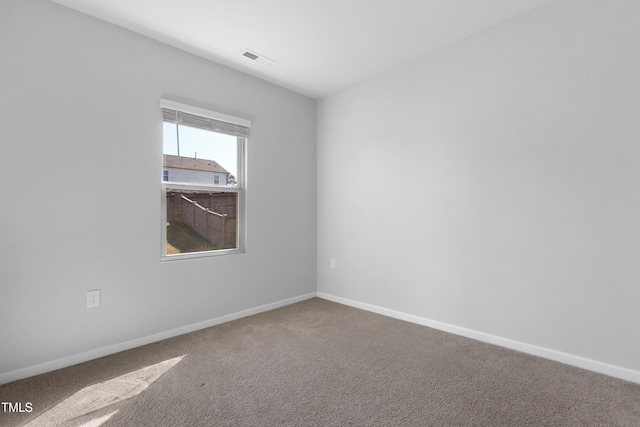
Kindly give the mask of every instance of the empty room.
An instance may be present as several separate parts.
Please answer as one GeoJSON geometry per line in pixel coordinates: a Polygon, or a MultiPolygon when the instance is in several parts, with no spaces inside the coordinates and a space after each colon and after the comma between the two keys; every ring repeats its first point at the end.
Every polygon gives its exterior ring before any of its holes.
{"type": "Polygon", "coordinates": [[[3,118],[0,160],[0,426],[545,426],[640,426],[640,80],[640,2],[636,0],[470,0],[286,1],[0,0],[0,113],[3,118]]]}

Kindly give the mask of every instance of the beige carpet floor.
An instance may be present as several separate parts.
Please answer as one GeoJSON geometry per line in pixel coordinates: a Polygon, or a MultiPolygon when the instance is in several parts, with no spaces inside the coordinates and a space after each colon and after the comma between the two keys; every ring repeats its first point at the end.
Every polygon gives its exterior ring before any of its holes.
{"type": "Polygon", "coordinates": [[[32,402],[32,413],[0,413],[1,426],[199,426],[640,426],[640,385],[617,379],[319,299],[314,299],[38,376],[0,386],[0,402],[32,402]]]}

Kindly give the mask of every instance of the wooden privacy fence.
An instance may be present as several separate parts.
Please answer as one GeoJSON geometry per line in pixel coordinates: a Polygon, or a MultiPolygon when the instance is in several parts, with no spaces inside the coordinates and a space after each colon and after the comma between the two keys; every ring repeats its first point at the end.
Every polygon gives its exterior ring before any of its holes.
{"type": "Polygon", "coordinates": [[[169,221],[179,221],[189,226],[201,236],[218,247],[224,249],[236,247],[236,225],[237,217],[226,214],[217,213],[203,206],[180,193],[175,193],[171,196],[167,196],[168,208],[167,217],[169,221]]]}

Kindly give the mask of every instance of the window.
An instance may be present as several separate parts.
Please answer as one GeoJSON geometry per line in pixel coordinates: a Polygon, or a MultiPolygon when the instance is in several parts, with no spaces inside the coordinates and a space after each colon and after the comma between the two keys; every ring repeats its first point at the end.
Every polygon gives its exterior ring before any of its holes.
{"type": "Polygon", "coordinates": [[[244,251],[245,226],[244,219],[244,201],[245,153],[250,121],[163,99],[160,103],[163,119],[162,234],[162,259],[166,260],[235,253],[244,251]]]}

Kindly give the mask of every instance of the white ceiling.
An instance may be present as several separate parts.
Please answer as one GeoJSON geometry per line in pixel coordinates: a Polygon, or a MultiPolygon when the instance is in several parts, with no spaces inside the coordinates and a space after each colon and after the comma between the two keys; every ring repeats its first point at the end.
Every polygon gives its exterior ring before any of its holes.
{"type": "Polygon", "coordinates": [[[315,98],[320,98],[367,78],[543,4],[551,0],[51,0],[58,3],[260,78],[315,98]],[[260,64],[241,55],[245,48],[275,61],[271,66],[260,64]]]}

